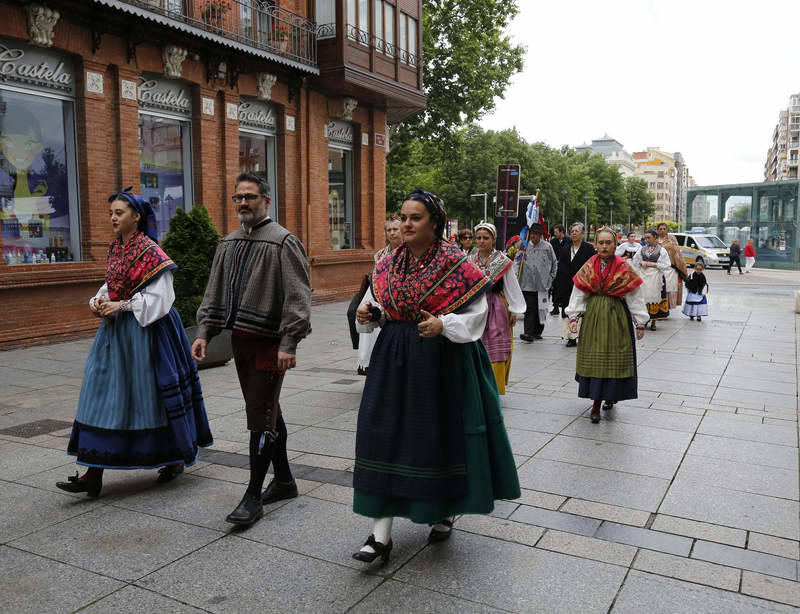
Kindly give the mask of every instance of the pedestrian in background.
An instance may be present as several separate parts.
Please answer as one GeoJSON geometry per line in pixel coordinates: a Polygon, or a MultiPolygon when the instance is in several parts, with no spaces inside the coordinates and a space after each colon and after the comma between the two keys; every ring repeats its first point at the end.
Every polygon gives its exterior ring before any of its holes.
{"type": "Polygon", "coordinates": [[[472,251],[473,245],[473,232],[469,228],[465,228],[458,231],[458,240],[460,248],[463,253],[468,255],[472,251]]]}
{"type": "Polygon", "coordinates": [[[637,241],[635,232],[629,232],[627,236],[627,241],[620,243],[615,252],[615,255],[631,260],[632,260],[635,255],[642,247],[641,242],[637,241]]]}
{"type": "Polygon", "coordinates": [[[727,273],[729,275],[731,275],[731,270],[734,263],[737,267],[740,275],[744,274],[743,273],[740,262],[741,248],[738,238],[734,238],[729,248],[729,263],[727,273]]]}
{"type": "Polygon", "coordinates": [[[634,254],[633,263],[634,268],[643,280],[643,294],[649,316],[651,330],[656,330],[656,321],[668,318],[669,314],[669,305],[666,288],[665,273],[671,268],[669,256],[666,250],[660,246],[657,240],[657,230],[649,229],[644,234],[647,244],[634,254]]]}
{"type": "Polygon", "coordinates": [[[533,223],[528,230],[528,238],[527,247],[523,248],[516,258],[514,264],[514,269],[519,281],[526,303],[526,308],[524,322],[524,332],[519,336],[523,341],[531,342],[535,339],[541,339],[548,312],[547,302],[548,291],[552,284],[557,272],[557,261],[551,243],[542,240],[543,228],[540,223],[533,223]]]}
{"type": "Polygon", "coordinates": [[[237,176],[232,197],[241,227],[221,240],[216,251],[203,300],[197,315],[198,333],[191,352],[197,361],[205,359],[207,343],[224,328],[232,328],[232,346],[237,373],[244,399],[249,439],[250,479],[244,497],[225,521],[246,527],[261,518],[264,504],[298,496],[298,489],[290,471],[287,454],[287,431],[279,401],[284,374],[296,365],[297,344],[310,333],[311,294],[306,254],[300,241],[287,230],[269,218],[270,187],[261,176],[246,172],[237,176]],[[271,461],[274,469],[274,478],[262,494],[261,490],[271,461]]]}
{"type": "Polygon", "coordinates": [[[683,309],[683,314],[689,316],[691,321],[696,317],[699,323],[702,317],[708,315],[707,301],[706,296],[708,289],[708,285],[704,273],[704,264],[698,263],[686,283],[687,291],[687,295],[683,309]]]}
{"type": "Polygon", "coordinates": [[[579,332],[573,332],[570,328],[565,309],[569,303],[573,288],[573,277],[596,252],[595,248],[589,243],[584,240],[584,228],[582,223],[576,222],[570,226],[570,240],[557,255],[558,259],[558,271],[553,286],[554,303],[559,307],[562,319],[562,339],[566,340],[566,347],[576,347],[579,332]]]}
{"type": "Polygon", "coordinates": [[[567,311],[571,326],[577,333],[578,319],[582,319],[581,340],[577,350],[575,379],[579,384],[578,397],[592,399],[591,423],[599,423],[601,401],[605,410],[610,410],[618,401],[638,398],[638,389],[635,342],[643,337],[648,315],[641,288],[643,281],[624,258],[615,255],[616,235],[612,229],[605,227],[598,230],[595,235],[596,254],[586,263],[574,277],[574,287],[567,311]]]}
{"type": "Polygon", "coordinates": [[[200,382],[180,316],[174,307],[173,272],[177,267],[156,242],[158,235],[151,203],[127,189],[109,197],[111,226],[117,236],[110,246],[104,284],[89,302],[90,311],[102,320],[86,362],[77,412],[67,450],[81,465],[89,467],[82,477],[70,476],[66,482],[56,482],[58,489],[74,493],[85,492],[94,498],[100,494],[104,469],[148,469],[160,467],[158,481],[167,482],[184,472],[184,466],[195,464],[199,447],[211,445],[212,438],[203,401],[200,382]]]}
{"type": "Polygon", "coordinates": [[[658,242],[668,253],[670,260],[670,268],[664,274],[669,305],[669,309],[673,309],[682,304],[682,291],[683,281],[687,275],[687,268],[676,239],[673,235],[668,234],[668,225],[664,222],[657,224],[658,242]]]}
{"type": "MultiPolygon", "coordinates": [[[[565,235],[565,227],[560,224],[556,224],[553,228],[553,237],[550,241],[557,259],[558,260],[561,249],[570,241],[565,235]]],[[[555,300],[553,300],[553,308],[550,315],[558,315],[559,311],[559,306],[557,305],[555,300]]],[[[550,289],[550,295],[553,296],[555,285],[550,289]]]]}
{"type": "Polygon", "coordinates": [[[755,263],[756,259],[756,255],[753,243],[753,239],[749,239],[744,251],[745,261],[745,273],[749,273],[755,263]]]}

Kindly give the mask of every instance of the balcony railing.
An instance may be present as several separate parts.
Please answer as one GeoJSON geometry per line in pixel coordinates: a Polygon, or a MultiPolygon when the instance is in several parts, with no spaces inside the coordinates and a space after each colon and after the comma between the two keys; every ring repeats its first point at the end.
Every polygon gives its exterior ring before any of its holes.
{"type": "MultiPolygon", "coordinates": [[[[404,63],[416,67],[421,59],[419,55],[410,53],[407,51],[399,48],[395,45],[366,31],[360,29],[350,24],[346,24],[347,38],[352,41],[356,42],[367,47],[371,47],[390,58],[398,58],[404,63]]],[[[317,39],[332,38],[336,36],[336,23],[328,23],[317,25],[317,39]]]]}
{"type": "Polygon", "coordinates": [[[313,67],[317,67],[317,27],[313,21],[272,4],[267,0],[120,0],[126,4],[134,5],[221,36],[289,59],[313,67]]]}

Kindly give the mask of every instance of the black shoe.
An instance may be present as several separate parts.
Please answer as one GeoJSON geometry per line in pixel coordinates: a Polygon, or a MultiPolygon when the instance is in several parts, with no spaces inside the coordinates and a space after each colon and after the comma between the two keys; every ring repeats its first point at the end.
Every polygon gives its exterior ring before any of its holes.
{"type": "Polygon", "coordinates": [[[437,524],[442,524],[450,528],[446,531],[437,530],[436,528],[432,528],[429,534],[428,541],[430,543],[437,543],[445,541],[449,539],[452,533],[453,522],[448,519],[444,519],[437,524]]]}
{"type": "Polygon", "coordinates": [[[577,346],[577,341],[574,339],[568,339],[566,345],[566,347],[573,347],[577,346]]]}
{"type": "Polygon", "coordinates": [[[701,316],[698,316],[697,319],[698,322],[701,322],[702,321],[701,316]]]}
{"type": "Polygon", "coordinates": [[[534,340],[541,340],[543,338],[541,334],[534,334],[533,337],[534,340]]]}
{"type": "Polygon", "coordinates": [[[274,477],[263,492],[261,498],[262,505],[266,505],[275,502],[287,499],[295,498],[299,495],[296,483],[293,479],[289,484],[280,482],[274,477]]]}
{"type": "Polygon", "coordinates": [[[520,337],[521,340],[529,343],[532,342],[533,342],[533,337],[529,335],[525,334],[521,334],[520,337]]]}
{"type": "Polygon", "coordinates": [[[596,424],[600,422],[600,413],[599,409],[596,410],[592,409],[590,416],[592,424],[596,424]]]}
{"type": "Polygon", "coordinates": [[[657,330],[656,329],[656,322],[652,320],[650,328],[653,331],[657,330]]]}
{"type": "Polygon", "coordinates": [[[386,545],[376,541],[373,534],[371,534],[364,545],[373,548],[374,552],[359,551],[352,554],[352,558],[359,561],[367,563],[372,563],[379,555],[384,563],[388,561],[393,545],[391,538],[386,545]]]}
{"type": "Polygon", "coordinates": [[[86,492],[89,497],[97,498],[102,490],[102,481],[87,481],[79,479],[77,470],[75,476],[68,476],[68,481],[64,482],[57,482],[56,487],[64,491],[72,493],[77,493],[86,492]]]}
{"type": "Polygon", "coordinates": [[[366,376],[367,374],[368,369],[359,366],[357,370],[357,374],[359,375],[366,376]]]}
{"type": "Polygon", "coordinates": [[[241,526],[248,526],[263,517],[263,507],[259,496],[246,492],[243,498],[235,510],[226,517],[227,522],[241,526]]]}
{"type": "Polygon", "coordinates": [[[609,401],[605,401],[602,407],[603,410],[606,411],[610,410],[614,408],[615,402],[609,401]]]}
{"type": "Polygon", "coordinates": [[[176,478],[184,472],[184,467],[183,463],[179,463],[165,466],[158,470],[158,474],[157,483],[166,483],[176,478]]]}

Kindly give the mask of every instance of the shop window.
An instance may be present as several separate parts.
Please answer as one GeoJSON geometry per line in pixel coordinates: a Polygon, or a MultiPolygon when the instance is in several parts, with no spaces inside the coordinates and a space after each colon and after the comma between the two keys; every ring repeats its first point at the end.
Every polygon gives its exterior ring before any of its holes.
{"type": "Polygon", "coordinates": [[[353,151],[329,147],[328,152],[329,194],[328,200],[330,237],[330,248],[335,250],[344,249],[353,249],[353,151]]]}
{"type": "Polygon", "coordinates": [[[155,213],[159,239],[160,241],[169,229],[169,221],[178,209],[189,210],[192,205],[191,170],[191,130],[189,122],[173,118],[145,113],[139,113],[140,179],[141,195],[151,203],[155,213]]]}
{"type": "Polygon", "coordinates": [[[277,221],[278,202],[276,188],[276,168],[275,137],[262,134],[239,131],[239,172],[251,172],[264,178],[270,187],[270,204],[267,212],[270,218],[277,221]]]}
{"type": "Polygon", "coordinates": [[[7,89],[0,89],[0,249],[4,261],[8,264],[36,264],[80,259],[77,193],[77,182],[73,106],[70,100],[7,89]]]}

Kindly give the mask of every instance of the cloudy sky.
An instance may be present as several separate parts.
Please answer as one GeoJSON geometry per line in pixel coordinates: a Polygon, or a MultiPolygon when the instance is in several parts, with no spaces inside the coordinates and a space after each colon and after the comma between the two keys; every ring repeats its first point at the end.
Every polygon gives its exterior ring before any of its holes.
{"type": "Polygon", "coordinates": [[[608,133],[631,153],[653,146],[683,154],[698,185],[763,181],[763,168],[779,110],[788,106],[789,95],[800,92],[800,0],[764,0],[746,3],[712,0],[634,1],[565,0],[558,2],[519,0],[520,13],[508,30],[514,40],[527,46],[524,71],[515,76],[503,100],[498,100],[496,111],[480,121],[484,128],[497,130],[515,126],[527,141],[542,141],[554,147],[575,146],[608,133]]]}

